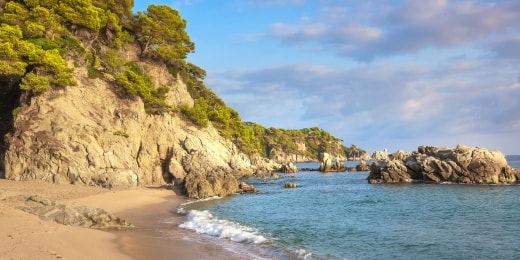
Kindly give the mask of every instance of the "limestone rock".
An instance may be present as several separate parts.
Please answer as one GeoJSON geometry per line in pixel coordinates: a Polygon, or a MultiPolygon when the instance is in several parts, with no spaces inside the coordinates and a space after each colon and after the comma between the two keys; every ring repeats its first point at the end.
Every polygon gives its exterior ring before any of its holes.
{"type": "Polygon", "coordinates": [[[513,168],[508,165],[504,155],[499,151],[476,147],[468,147],[463,145],[459,145],[454,149],[426,146],[420,146],[417,152],[409,154],[403,154],[392,160],[387,160],[379,162],[374,162],[371,166],[371,171],[368,177],[369,183],[384,183],[417,181],[434,182],[472,183],[481,184],[516,183],[520,182],[520,170],[513,168]]]}

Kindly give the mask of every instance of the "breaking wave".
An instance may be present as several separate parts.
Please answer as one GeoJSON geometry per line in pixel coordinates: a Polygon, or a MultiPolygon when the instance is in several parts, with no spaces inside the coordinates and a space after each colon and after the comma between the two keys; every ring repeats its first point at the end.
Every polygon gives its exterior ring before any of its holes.
{"type": "Polygon", "coordinates": [[[257,230],[253,228],[241,225],[231,221],[219,219],[211,214],[208,210],[201,211],[197,210],[190,210],[187,216],[188,220],[178,226],[181,228],[192,230],[198,233],[228,239],[235,242],[244,243],[252,243],[257,244],[265,242],[267,239],[263,236],[258,234],[257,230]]]}

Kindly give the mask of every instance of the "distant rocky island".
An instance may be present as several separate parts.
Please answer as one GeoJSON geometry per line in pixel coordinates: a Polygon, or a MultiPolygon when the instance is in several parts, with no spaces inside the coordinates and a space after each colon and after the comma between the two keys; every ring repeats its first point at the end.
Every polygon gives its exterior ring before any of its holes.
{"type": "Polygon", "coordinates": [[[406,153],[399,151],[389,156],[389,158],[381,161],[376,161],[371,165],[370,174],[367,179],[371,183],[427,182],[438,183],[446,182],[451,183],[478,184],[514,184],[520,182],[520,170],[512,167],[508,164],[505,157],[500,151],[487,149],[478,147],[470,147],[462,145],[458,145],[455,149],[427,146],[420,146],[417,151],[410,153],[406,153]]]}

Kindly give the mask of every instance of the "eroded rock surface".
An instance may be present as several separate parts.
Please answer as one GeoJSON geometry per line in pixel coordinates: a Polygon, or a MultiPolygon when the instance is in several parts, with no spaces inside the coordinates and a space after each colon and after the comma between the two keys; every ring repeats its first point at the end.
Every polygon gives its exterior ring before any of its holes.
{"type": "Polygon", "coordinates": [[[319,154],[318,158],[320,163],[319,171],[324,172],[339,172],[346,171],[347,169],[344,164],[343,162],[343,158],[339,157],[335,157],[328,153],[324,152],[319,154]]]}
{"type": "Polygon", "coordinates": [[[58,204],[54,201],[49,200],[36,195],[29,196],[20,196],[11,199],[24,201],[24,205],[16,207],[29,213],[39,216],[40,219],[47,221],[53,221],[60,224],[74,226],[78,226],[90,228],[96,228],[100,229],[105,228],[125,228],[134,227],[134,225],[118,217],[116,217],[99,208],[93,209],[84,206],[72,207],[68,207],[62,204],[58,204]]]}
{"type": "Polygon", "coordinates": [[[431,182],[475,183],[476,184],[511,184],[520,182],[520,170],[519,170],[508,165],[504,155],[500,151],[487,149],[478,147],[469,147],[462,145],[458,145],[455,149],[443,148],[428,146],[419,146],[418,151],[410,154],[400,154],[403,156],[396,156],[391,160],[385,160],[371,165],[371,170],[368,180],[371,183],[387,183],[420,181],[431,182]]]}

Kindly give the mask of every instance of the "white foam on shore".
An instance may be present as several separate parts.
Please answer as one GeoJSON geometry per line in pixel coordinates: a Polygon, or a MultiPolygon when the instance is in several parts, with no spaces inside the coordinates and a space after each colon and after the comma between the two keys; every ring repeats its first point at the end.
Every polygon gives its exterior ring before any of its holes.
{"type": "Polygon", "coordinates": [[[188,214],[188,212],[185,208],[185,206],[190,204],[207,201],[220,199],[223,198],[218,196],[214,196],[208,198],[196,200],[195,201],[191,201],[183,203],[182,204],[178,206],[177,211],[178,214],[184,215],[188,214]]]}
{"type": "Polygon", "coordinates": [[[221,220],[215,217],[207,210],[202,211],[194,210],[190,210],[188,214],[188,220],[178,226],[181,228],[192,230],[198,233],[205,234],[221,238],[225,238],[235,242],[244,243],[253,243],[257,244],[265,242],[266,238],[262,235],[258,235],[256,230],[227,220],[221,220]]]}
{"type": "Polygon", "coordinates": [[[297,259],[301,259],[306,260],[312,259],[312,253],[307,251],[303,249],[298,249],[294,251],[295,256],[296,254],[297,259]]]}

